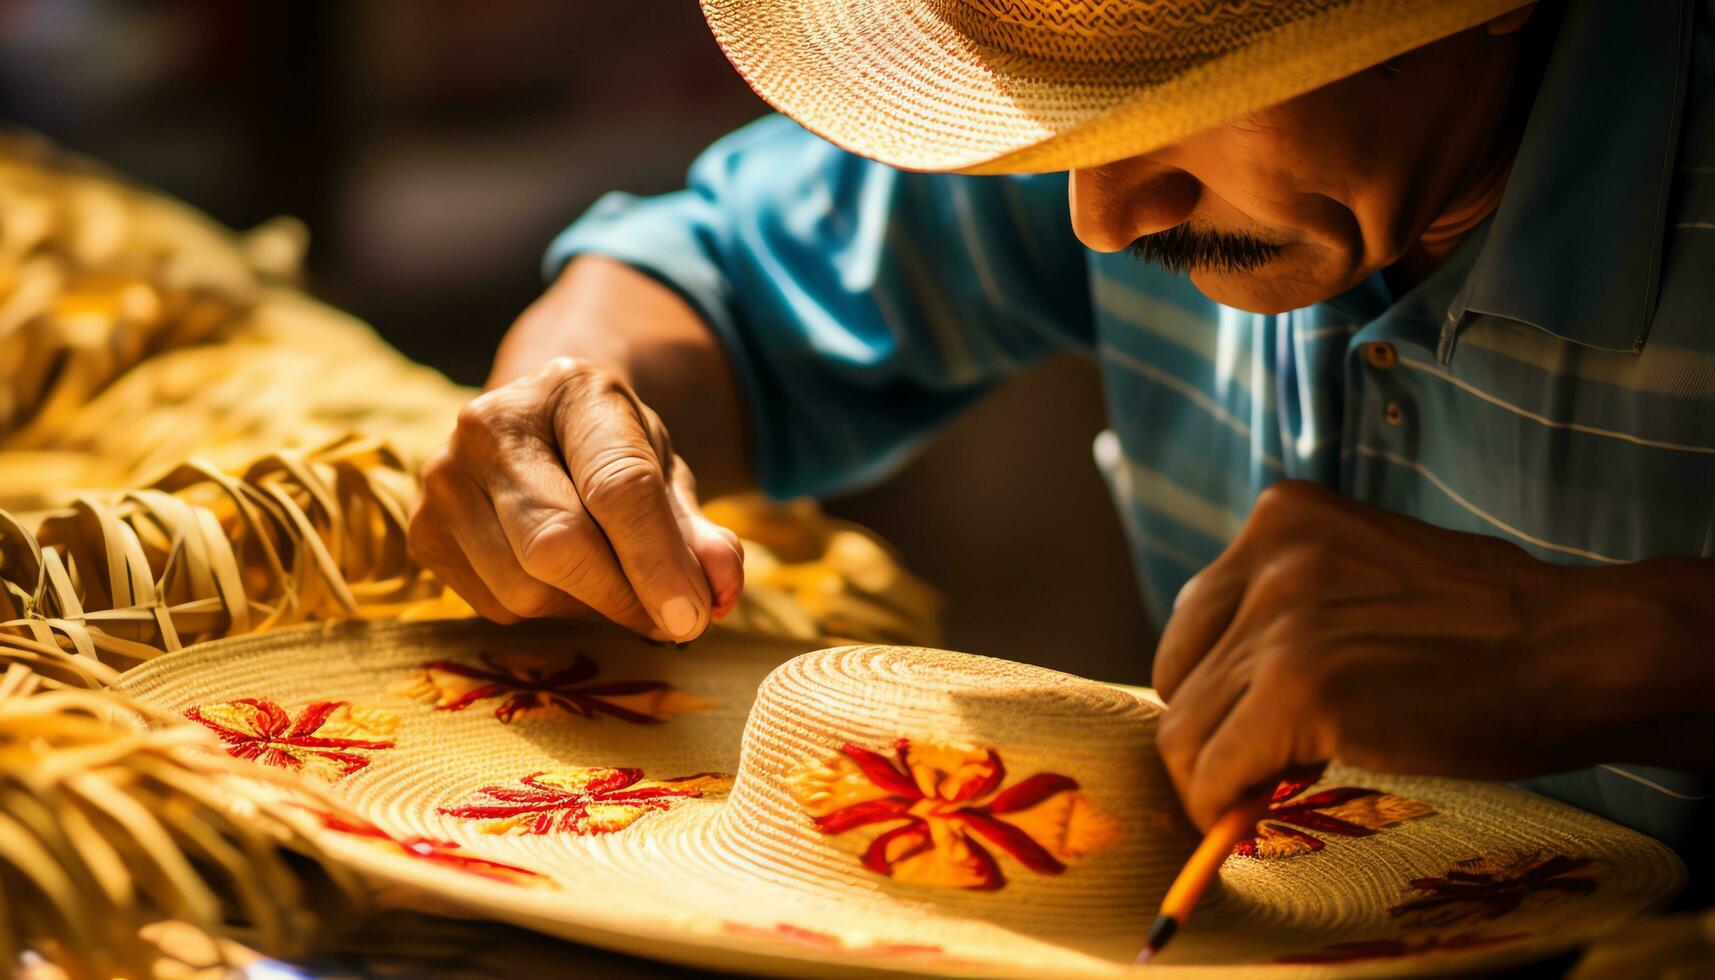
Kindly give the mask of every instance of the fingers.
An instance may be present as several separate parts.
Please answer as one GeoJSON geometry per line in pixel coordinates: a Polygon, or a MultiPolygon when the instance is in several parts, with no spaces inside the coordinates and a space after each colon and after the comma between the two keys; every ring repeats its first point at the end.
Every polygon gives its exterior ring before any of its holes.
{"type": "Polygon", "coordinates": [[[1158,747],[1164,764],[1182,790],[1191,784],[1193,771],[1201,751],[1251,684],[1252,672],[1248,649],[1241,649],[1236,645],[1223,645],[1187,677],[1175,697],[1173,704],[1163,715],[1158,732],[1158,747]]]}
{"type": "MultiPolygon", "coordinates": [[[[450,442],[424,466],[423,492],[409,528],[413,554],[489,620],[512,621],[538,616],[597,613],[650,638],[692,638],[707,624],[711,589],[676,523],[669,534],[654,533],[649,518],[635,518],[623,505],[604,508],[617,534],[609,535],[586,505],[566,466],[560,442],[575,443],[568,433],[585,433],[580,457],[587,458],[603,443],[634,459],[632,469],[657,468],[655,446],[667,446],[664,430],[651,414],[653,438],[636,430],[642,409],[626,398],[588,398],[555,415],[569,403],[555,394],[569,382],[596,375],[569,362],[553,362],[536,374],[483,395],[465,407],[450,442]],[[676,634],[662,629],[662,601],[649,610],[643,599],[666,572],[676,578],[671,590],[691,597],[676,634]],[[611,537],[633,548],[633,569],[624,567],[611,537]],[[630,424],[623,439],[614,438],[611,416],[630,424]],[[556,417],[569,423],[566,435],[555,430],[556,417]],[[684,572],[684,564],[696,570],[695,581],[684,572]]],[[[717,534],[707,534],[707,551],[719,562],[718,545],[729,557],[720,570],[721,589],[737,593],[730,548],[717,534]]],[[[592,469],[592,499],[613,500],[611,470],[592,469]]],[[[676,503],[663,488],[652,503],[674,523],[676,503]]],[[[593,391],[600,386],[572,384],[575,391],[593,391]]]]}
{"type": "Polygon", "coordinates": [[[450,588],[483,617],[497,623],[508,624],[519,621],[519,617],[500,603],[472,568],[455,539],[439,522],[420,520],[414,513],[409,532],[411,552],[419,563],[434,572],[444,586],[450,588]]]}
{"type": "Polygon", "coordinates": [[[1199,828],[1206,830],[1233,806],[1271,787],[1294,762],[1292,729],[1280,722],[1280,707],[1269,700],[1268,693],[1252,686],[1242,694],[1198,752],[1189,770],[1170,770],[1188,815],[1199,828]]]}
{"type": "Polygon", "coordinates": [[[606,542],[566,486],[571,507],[561,508],[552,493],[539,490],[534,495],[509,484],[497,487],[492,499],[472,485],[475,501],[465,512],[468,516],[457,524],[461,546],[490,589],[510,611],[524,618],[577,615],[592,609],[611,621],[654,639],[666,638],[636,600],[606,542]]]}
{"type": "Polygon", "coordinates": [[[711,615],[717,619],[724,617],[735,607],[742,592],[744,576],[742,543],[736,533],[709,520],[702,512],[697,500],[695,484],[688,468],[676,460],[673,475],[674,505],[681,532],[704,571],[712,601],[711,615]]]}
{"type": "Polygon", "coordinates": [[[561,456],[585,511],[597,522],[645,612],[669,637],[681,641],[692,639],[709,626],[712,607],[710,583],[681,530],[669,479],[640,406],[622,385],[597,377],[585,377],[557,389],[560,394],[551,411],[561,456]]]}
{"type": "Polygon", "coordinates": [[[1181,590],[1157,647],[1153,670],[1153,685],[1164,701],[1175,703],[1182,684],[1205,655],[1223,637],[1237,612],[1245,595],[1244,578],[1228,573],[1219,559],[1216,564],[1190,579],[1181,590]]]}

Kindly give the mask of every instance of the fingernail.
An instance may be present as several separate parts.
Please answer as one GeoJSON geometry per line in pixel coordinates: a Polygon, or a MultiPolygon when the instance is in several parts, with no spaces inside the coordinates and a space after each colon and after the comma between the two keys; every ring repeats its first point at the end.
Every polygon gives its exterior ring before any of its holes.
{"type": "Polygon", "coordinates": [[[690,599],[682,596],[675,596],[662,604],[660,613],[662,625],[669,634],[676,638],[684,638],[690,636],[696,628],[700,617],[696,607],[690,599]]]}

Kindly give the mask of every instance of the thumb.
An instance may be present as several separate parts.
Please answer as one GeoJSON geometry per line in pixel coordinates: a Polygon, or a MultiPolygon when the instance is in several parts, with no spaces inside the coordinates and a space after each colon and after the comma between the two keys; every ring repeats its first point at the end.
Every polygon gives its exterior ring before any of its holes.
{"type": "Polygon", "coordinates": [[[741,595],[744,581],[743,546],[735,532],[708,519],[703,513],[697,498],[694,478],[682,459],[675,458],[673,472],[674,508],[685,542],[700,563],[706,577],[712,601],[711,615],[718,618],[731,612],[741,595]]]}

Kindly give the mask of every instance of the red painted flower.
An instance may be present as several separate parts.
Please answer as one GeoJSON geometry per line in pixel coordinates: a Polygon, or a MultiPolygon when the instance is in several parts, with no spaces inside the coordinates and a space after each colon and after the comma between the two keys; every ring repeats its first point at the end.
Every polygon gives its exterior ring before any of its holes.
{"type": "Polygon", "coordinates": [[[314,702],[303,709],[295,720],[277,704],[269,699],[248,698],[197,706],[186,712],[186,717],[214,731],[225,744],[230,755],[329,779],[342,777],[367,766],[371,760],[364,752],[391,748],[397,720],[385,712],[358,708],[344,701],[314,702]]]}
{"type": "Polygon", "coordinates": [[[454,842],[438,840],[417,836],[399,838],[372,824],[355,822],[323,811],[315,811],[323,826],[330,830],[376,841],[410,857],[448,866],[498,880],[514,881],[518,878],[539,878],[541,873],[525,868],[461,853],[461,845],[454,842]]]}
{"type": "Polygon", "coordinates": [[[1315,852],[1325,848],[1325,842],[1304,830],[1335,836],[1366,837],[1402,821],[1434,813],[1427,805],[1371,789],[1346,787],[1326,789],[1302,797],[1313,781],[1305,779],[1289,779],[1278,784],[1269,804],[1267,817],[1258,823],[1256,836],[1236,844],[1234,853],[1245,857],[1276,858],[1315,852]]]}
{"type": "Polygon", "coordinates": [[[1518,909],[1527,899],[1535,895],[1589,894],[1598,888],[1597,879],[1571,873],[1592,867],[1593,860],[1540,851],[1529,851],[1480,856],[1458,862],[1442,876],[1413,879],[1410,888],[1428,894],[1389,908],[1390,914],[1424,925],[1444,925],[1495,919],[1518,909]]]}
{"type": "Polygon", "coordinates": [[[501,698],[493,713],[500,721],[509,723],[522,712],[552,707],[587,719],[605,715],[636,724],[657,724],[672,715],[706,709],[710,703],[675,689],[664,681],[642,680],[591,682],[600,670],[595,661],[580,652],[571,659],[547,655],[479,653],[480,666],[452,660],[439,660],[424,664],[420,673],[401,686],[398,692],[446,711],[461,711],[482,700],[501,698]]]}
{"type": "Polygon", "coordinates": [[[1002,791],[1005,769],[996,751],[932,744],[914,747],[908,738],[895,742],[895,761],[849,742],[831,760],[805,765],[788,776],[788,788],[824,834],[837,834],[872,824],[897,824],[874,837],[860,859],[868,870],[912,883],[986,890],[1000,889],[1007,881],[998,862],[983,844],[991,845],[1034,872],[1052,875],[1065,871],[1065,860],[1108,846],[1118,835],[1117,824],[1086,801],[1073,778],[1053,773],[1036,774],[1002,791]]]}
{"type": "Polygon", "coordinates": [[[486,786],[472,802],[438,811],[449,816],[487,821],[481,828],[484,833],[541,835],[554,832],[584,836],[621,831],[648,813],[670,809],[687,799],[720,795],[731,787],[731,776],[708,773],[662,780],[645,780],[641,769],[600,767],[537,772],[522,778],[517,787],[486,786]]]}
{"type": "Polygon", "coordinates": [[[1316,951],[1282,956],[1275,961],[1282,964],[1329,964],[1419,956],[1442,952],[1454,952],[1508,943],[1525,938],[1527,934],[1522,932],[1494,935],[1484,935],[1467,932],[1444,936],[1433,934],[1416,938],[1400,938],[1330,944],[1316,951]]]}

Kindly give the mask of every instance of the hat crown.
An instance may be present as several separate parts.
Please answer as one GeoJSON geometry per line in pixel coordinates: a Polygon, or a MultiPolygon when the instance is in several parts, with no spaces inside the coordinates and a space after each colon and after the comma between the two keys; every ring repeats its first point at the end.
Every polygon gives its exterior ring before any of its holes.
{"type": "Polygon", "coordinates": [[[826,893],[849,896],[882,890],[899,900],[927,903],[965,916],[1063,937],[1093,952],[1113,955],[1112,943],[1135,943],[1197,838],[1184,818],[1155,746],[1159,707],[1124,690],[1036,667],[943,651],[865,645],[804,654],[777,668],[761,685],[744,734],[737,781],[716,832],[768,877],[786,876],[826,893]]]}

